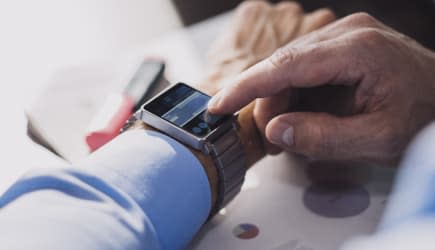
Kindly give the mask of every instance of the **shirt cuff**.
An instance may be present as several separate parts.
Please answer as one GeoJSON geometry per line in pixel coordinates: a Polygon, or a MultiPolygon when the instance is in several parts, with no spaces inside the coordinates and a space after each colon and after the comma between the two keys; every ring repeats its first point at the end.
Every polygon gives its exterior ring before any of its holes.
{"type": "Polygon", "coordinates": [[[154,227],[164,249],[179,249],[185,247],[208,217],[211,207],[211,194],[209,182],[205,171],[198,159],[184,145],[165,135],[158,132],[145,130],[131,130],[120,135],[103,147],[95,152],[87,159],[78,165],[87,168],[101,178],[116,186],[129,195],[135,200],[149,218],[154,227]]]}

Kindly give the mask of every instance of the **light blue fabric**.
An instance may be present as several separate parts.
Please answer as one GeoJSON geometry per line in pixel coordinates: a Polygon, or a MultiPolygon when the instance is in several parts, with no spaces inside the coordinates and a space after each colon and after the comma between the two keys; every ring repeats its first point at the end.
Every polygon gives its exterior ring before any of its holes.
{"type": "MultiPolygon", "coordinates": [[[[33,171],[16,182],[0,199],[0,249],[88,249],[92,250],[129,249],[180,249],[184,247],[206,219],[210,208],[211,194],[206,174],[197,159],[182,145],[160,133],[136,130],[125,133],[114,140],[83,162],[76,164],[80,168],[57,169],[33,171]]],[[[409,249],[410,242],[415,246],[413,240],[419,242],[423,249],[430,249],[435,243],[433,235],[435,228],[435,123],[421,133],[410,147],[404,161],[380,229],[376,235],[350,242],[342,248],[346,250],[409,249]]]]}
{"type": "Polygon", "coordinates": [[[389,228],[397,226],[410,220],[418,219],[422,217],[430,217],[435,218],[435,122],[425,129],[414,139],[407,151],[406,157],[400,166],[400,171],[396,179],[396,183],[388,204],[380,229],[385,230],[389,228]]]}
{"type": "Polygon", "coordinates": [[[369,237],[360,237],[348,242],[343,246],[342,250],[374,250],[378,249],[389,250],[406,250],[410,249],[429,250],[435,249],[435,138],[435,123],[433,123],[417,136],[408,149],[404,160],[401,164],[392,195],[389,197],[388,204],[378,231],[373,235],[369,237]]]}
{"type": "Polygon", "coordinates": [[[191,152],[178,142],[157,132],[136,130],[124,133],[80,163],[76,164],[78,168],[39,170],[28,174],[15,183],[0,199],[0,249],[88,249],[92,250],[109,249],[180,249],[185,246],[205,221],[210,210],[211,196],[208,179],[200,163],[191,152]]]}

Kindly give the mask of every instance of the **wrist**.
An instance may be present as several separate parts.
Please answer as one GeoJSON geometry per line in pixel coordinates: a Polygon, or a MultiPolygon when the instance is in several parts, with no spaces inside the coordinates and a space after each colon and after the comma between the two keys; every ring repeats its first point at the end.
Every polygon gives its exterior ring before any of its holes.
{"type": "MultiPolygon", "coordinates": [[[[148,217],[149,222],[153,225],[155,232],[165,249],[181,249],[193,236],[208,217],[211,209],[211,195],[208,180],[201,164],[187,148],[172,138],[157,131],[141,130],[136,129],[128,131],[118,136],[77,165],[85,169],[104,182],[96,185],[103,187],[103,191],[110,195],[109,187],[115,187],[134,201],[144,212],[138,214],[148,217]]],[[[124,201],[118,201],[119,205],[123,206],[124,201]]],[[[129,206],[124,208],[131,210],[129,206]]]]}
{"type": "MultiPolygon", "coordinates": [[[[262,139],[254,121],[253,114],[254,103],[251,103],[239,112],[238,118],[238,123],[240,127],[238,132],[241,143],[245,151],[247,162],[247,167],[249,168],[256,162],[266,155],[262,139]]],[[[187,147],[195,156],[200,162],[208,178],[211,194],[211,206],[214,207],[217,201],[219,185],[219,177],[215,163],[211,156],[189,147],[187,147]]],[[[139,120],[133,123],[129,129],[135,129],[156,130],[139,120]]]]}
{"type": "MultiPolygon", "coordinates": [[[[186,146],[183,144],[187,149],[189,149],[200,162],[207,176],[209,182],[211,194],[211,207],[214,207],[217,201],[218,189],[218,185],[219,179],[218,174],[216,168],[212,159],[209,155],[203,154],[202,152],[186,146]]],[[[159,131],[140,120],[136,120],[128,130],[133,129],[141,129],[146,130],[159,131]]]]}

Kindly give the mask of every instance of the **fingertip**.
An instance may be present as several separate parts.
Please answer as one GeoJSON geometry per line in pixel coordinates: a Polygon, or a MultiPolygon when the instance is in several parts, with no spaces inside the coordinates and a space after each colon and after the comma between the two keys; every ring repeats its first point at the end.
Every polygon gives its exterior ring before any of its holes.
{"type": "Polygon", "coordinates": [[[217,94],[211,98],[207,105],[207,108],[209,112],[214,113],[218,113],[220,111],[219,107],[220,97],[219,93],[217,94]]]}
{"type": "Polygon", "coordinates": [[[280,119],[273,119],[266,127],[266,136],[267,140],[276,145],[287,147],[289,147],[293,146],[294,142],[294,130],[293,126],[289,123],[280,119]]]}
{"type": "Polygon", "coordinates": [[[212,97],[208,103],[208,104],[207,108],[210,113],[217,114],[227,114],[234,113],[235,111],[231,105],[229,105],[233,103],[232,98],[228,92],[229,91],[226,91],[222,90],[212,97]]]}
{"type": "Polygon", "coordinates": [[[224,113],[230,113],[235,112],[257,98],[272,95],[280,91],[280,88],[275,88],[271,86],[271,79],[269,65],[260,63],[255,65],[243,72],[235,78],[225,83],[225,87],[210,100],[208,106],[211,112],[224,113]]]}
{"type": "Polygon", "coordinates": [[[264,135],[267,141],[271,143],[276,145],[276,143],[274,143],[272,137],[272,133],[274,124],[274,120],[277,118],[275,118],[273,119],[266,124],[264,131],[264,135]]]}
{"type": "Polygon", "coordinates": [[[235,87],[229,87],[223,90],[222,90],[212,97],[208,103],[208,109],[211,113],[222,114],[228,114],[233,113],[240,109],[245,105],[249,104],[249,101],[245,101],[247,97],[240,93],[235,87]]]}

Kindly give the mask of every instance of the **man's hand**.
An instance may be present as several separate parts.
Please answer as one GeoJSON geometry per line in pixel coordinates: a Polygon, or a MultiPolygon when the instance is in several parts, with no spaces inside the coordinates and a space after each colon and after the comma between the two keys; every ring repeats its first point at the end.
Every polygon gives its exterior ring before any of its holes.
{"type": "Polygon", "coordinates": [[[347,160],[386,164],[394,164],[399,160],[404,149],[414,134],[435,117],[435,55],[411,39],[387,27],[367,14],[359,13],[347,17],[298,39],[276,51],[273,55],[248,69],[231,82],[213,98],[209,105],[210,112],[219,113],[232,113],[258,98],[254,113],[257,125],[265,134],[269,141],[287,150],[305,155],[311,158],[326,160],[347,160]]]}
{"type": "Polygon", "coordinates": [[[204,88],[209,94],[215,94],[215,92],[222,88],[227,79],[232,78],[256,63],[268,57],[277,49],[298,37],[324,26],[335,20],[335,15],[328,9],[320,9],[310,13],[305,13],[301,6],[297,2],[284,1],[277,4],[271,4],[265,1],[245,1],[238,6],[230,23],[223,31],[216,41],[212,45],[208,54],[207,63],[207,78],[200,87],[204,88]]]}
{"type": "MultiPolygon", "coordinates": [[[[283,1],[277,4],[271,4],[265,1],[244,1],[238,6],[230,23],[223,31],[216,41],[211,46],[207,62],[207,77],[198,87],[209,94],[213,95],[225,86],[225,83],[251,66],[268,57],[280,47],[301,36],[318,29],[334,21],[336,17],[330,9],[319,9],[310,13],[305,13],[303,9],[298,3],[290,1],[283,1]]],[[[267,142],[264,137],[264,134],[252,131],[247,131],[243,134],[248,137],[249,144],[251,149],[258,148],[255,152],[251,152],[247,148],[248,154],[258,155],[252,158],[258,159],[260,150],[264,154],[263,146],[272,152],[280,151],[277,147],[267,142]]],[[[244,121],[250,123],[244,128],[251,128],[256,131],[257,130],[253,116],[254,103],[245,107],[240,113],[239,117],[244,121]]]]}

